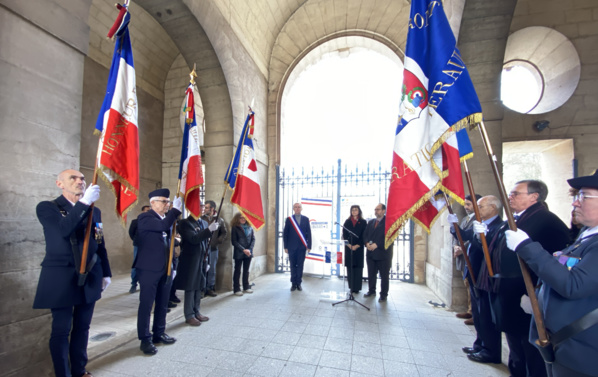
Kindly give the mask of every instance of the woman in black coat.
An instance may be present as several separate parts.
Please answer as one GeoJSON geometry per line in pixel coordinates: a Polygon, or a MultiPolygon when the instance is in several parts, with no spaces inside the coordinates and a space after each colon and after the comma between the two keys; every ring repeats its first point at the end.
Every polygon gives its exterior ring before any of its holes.
{"type": "Polygon", "coordinates": [[[345,247],[345,265],[347,269],[347,278],[349,287],[353,293],[358,293],[362,288],[362,282],[364,262],[364,244],[363,235],[367,225],[367,221],[363,217],[359,205],[352,205],[350,210],[351,216],[344,222],[343,239],[349,242],[345,247]],[[347,229],[356,235],[355,237],[346,230],[347,229]]]}
{"type": "Polygon", "coordinates": [[[233,248],[234,268],[233,283],[235,296],[241,296],[245,293],[253,293],[249,283],[249,269],[252,257],[253,257],[253,250],[255,242],[255,238],[253,230],[241,213],[237,213],[233,218],[231,222],[231,240],[233,248]],[[241,291],[240,282],[241,266],[243,270],[243,291],[241,291]]]}

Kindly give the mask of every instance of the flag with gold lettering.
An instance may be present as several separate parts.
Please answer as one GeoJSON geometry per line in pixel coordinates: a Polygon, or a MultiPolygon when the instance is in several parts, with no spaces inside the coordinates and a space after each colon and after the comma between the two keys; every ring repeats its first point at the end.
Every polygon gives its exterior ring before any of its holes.
{"type": "Polygon", "coordinates": [[[99,176],[109,184],[116,197],[115,211],[123,223],[126,221],[126,214],[137,202],[139,191],[139,150],[138,127],[138,106],[136,92],[135,70],[128,28],[130,17],[127,0],[124,5],[117,5],[119,15],[108,35],[115,38],[115,47],[105,97],[96,123],[95,132],[100,134],[100,139],[97,158],[96,162],[99,176]]]}
{"type": "Polygon", "coordinates": [[[482,121],[481,107],[466,67],[456,46],[456,41],[445,14],[442,2],[431,0],[412,0],[408,34],[407,38],[399,121],[397,127],[393,155],[391,180],[388,199],[385,243],[387,247],[393,242],[404,223],[411,218],[418,209],[430,200],[437,191],[443,188],[442,179],[450,173],[444,168],[453,162],[443,160],[443,153],[447,158],[459,155],[458,151],[447,144],[444,154],[441,146],[464,126],[482,121]]]}

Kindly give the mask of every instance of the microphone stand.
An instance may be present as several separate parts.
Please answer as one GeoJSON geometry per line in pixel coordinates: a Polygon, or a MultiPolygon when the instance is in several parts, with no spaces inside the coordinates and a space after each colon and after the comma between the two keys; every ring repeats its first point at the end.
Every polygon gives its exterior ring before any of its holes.
{"type": "MultiPolygon", "coordinates": [[[[351,286],[349,285],[349,298],[335,303],[332,303],[332,307],[333,306],[349,301],[353,301],[369,311],[370,311],[370,308],[361,303],[354,298],[351,286]]],[[[343,225],[335,221],[335,225],[339,225],[340,226],[348,233],[349,233],[350,239],[350,246],[352,246],[353,241],[353,237],[359,237],[343,225]]],[[[348,270],[349,268],[353,268],[353,250],[350,250],[350,266],[348,267],[346,266],[346,262],[345,260],[346,277],[348,274],[348,270]]]]}

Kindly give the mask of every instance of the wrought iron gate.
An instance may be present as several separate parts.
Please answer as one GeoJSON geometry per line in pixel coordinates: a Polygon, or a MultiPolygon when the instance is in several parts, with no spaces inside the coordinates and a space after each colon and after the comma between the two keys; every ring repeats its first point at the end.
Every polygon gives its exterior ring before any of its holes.
{"type": "MultiPolygon", "coordinates": [[[[368,164],[365,168],[355,167],[350,169],[346,166],[342,167],[340,159],[337,166],[333,166],[329,169],[322,168],[300,169],[286,169],[276,166],[277,181],[276,200],[276,272],[285,272],[290,271],[288,260],[285,256],[283,249],[282,234],[285,220],[292,212],[292,203],[301,202],[304,198],[317,199],[332,199],[331,223],[342,223],[349,215],[349,206],[357,203],[361,207],[365,218],[374,218],[374,207],[379,203],[386,203],[390,179],[390,171],[382,169],[381,164],[376,168],[371,168],[368,164]]],[[[395,241],[393,260],[390,275],[390,279],[413,282],[413,224],[410,220],[403,228],[395,241]]],[[[339,224],[331,228],[330,239],[341,239],[341,229],[339,224]]],[[[368,270],[364,267],[364,278],[368,270]]],[[[339,274],[342,269],[338,268],[339,274]]]]}

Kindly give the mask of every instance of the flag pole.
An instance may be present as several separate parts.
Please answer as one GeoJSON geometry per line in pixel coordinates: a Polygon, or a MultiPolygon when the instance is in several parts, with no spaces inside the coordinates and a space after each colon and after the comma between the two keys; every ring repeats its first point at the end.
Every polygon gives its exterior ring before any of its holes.
{"type": "MultiPolygon", "coordinates": [[[[78,286],[84,286],[87,274],[86,272],[87,264],[87,258],[89,246],[89,241],[93,219],[94,203],[91,203],[88,215],[88,219],[86,227],[85,236],[81,256],[81,260],[79,269],[78,286]]],[[[94,165],[94,171],[91,185],[96,185],[98,176],[97,169],[98,164],[97,157],[98,153],[96,152],[96,162],[94,165]]],[[[101,148],[101,137],[99,137],[98,142],[98,152],[102,149],[101,148]]]]}
{"type": "MultiPolygon", "coordinates": [[[[170,243],[169,250],[169,258],[167,268],[167,278],[171,277],[172,271],[172,264],[173,256],[175,241],[176,229],[177,221],[176,218],[172,226],[170,243]]],[[[177,193],[175,198],[179,197],[181,181],[179,178],[177,186],[177,193]]]]}
{"type": "MultiPolygon", "coordinates": [[[[522,258],[518,254],[518,260],[522,273],[527,292],[529,297],[538,334],[538,338],[537,342],[540,347],[547,347],[550,343],[548,339],[545,326],[533,283],[530,275],[529,268],[522,258]]],[[[517,228],[511,209],[508,204],[508,196],[501,177],[498,172],[497,159],[493,152],[483,120],[478,125],[482,140],[496,181],[503,206],[506,213],[509,228],[515,232],[517,228]]]]}
{"type": "MultiPolygon", "coordinates": [[[[470,273],[471,278],[474,286],[476,285],[476,281],[473,269],[465,247],[464,242],[462,238],[458,224],[455,221],[454,226],[455,232],[464,256],[465,261],[470,273]]],[[[449,204],[449,199],[448,195],[444,192],[445,199],[447,203],[447,209],[450,214],[455,214],[452,208],[449,204]]]]}
{"type": "MultiPolygon", "coordinates": [[[[481,243],[483,248],[484,257],[487,267],[490,278],[494,276],[486,238],[484,233],[479,233],[481,243]]],[[[472,181],[468,166],[466,161],[463,161],[465,171],[465,175],[469,190],[471,198],[474,199],[475,197],[475,192],[472,181]]],[[[477,222],[482,222],[480,214],[478,205],[476,200],[472,200],[472,202],[477,222]]]]}

